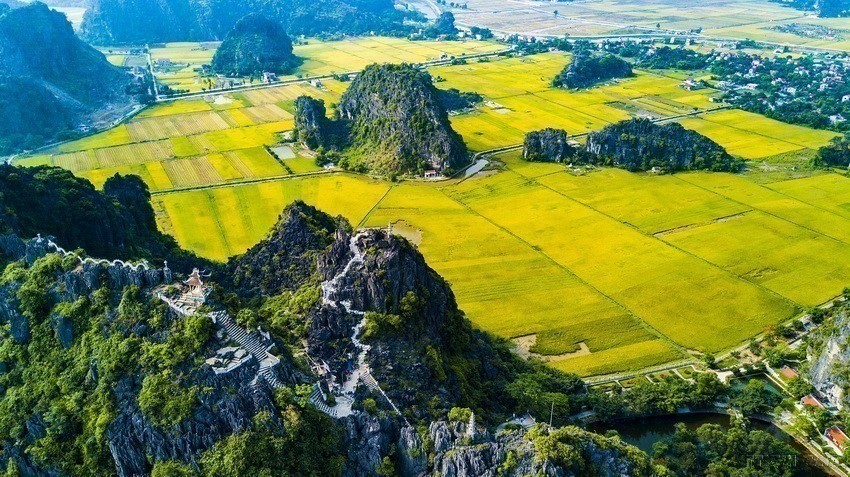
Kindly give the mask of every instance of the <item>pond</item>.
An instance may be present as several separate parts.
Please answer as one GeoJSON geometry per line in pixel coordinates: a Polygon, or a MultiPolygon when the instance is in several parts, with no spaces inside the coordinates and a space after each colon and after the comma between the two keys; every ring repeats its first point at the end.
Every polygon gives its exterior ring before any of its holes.
{"type": "MultiPolygon", "coordinates": [[[[609,430],[616,430],[624,441],[637,447],[646,452],[651,453],[653,444],[674,435],[675,425],[680,422],[685,424],[688,429],[695,429],[704,424],[716,424],[728,429],[730,425],[730,417],[724,414],[706,413],[694,413],[677,415],[625,420],[608,423],[593,423],[587,429],[599,433],[604,433],[609,430]]],[[[815,457],[811,455],[807,449],[798,443],[790,436],[771,424],[751,419],[751,424],[754,429],[762,430],[770,433],[775,437],[790,444],[803,457],[800,461],[798,476],[825,477],[832,475],[816,465],[815,457]]]]}

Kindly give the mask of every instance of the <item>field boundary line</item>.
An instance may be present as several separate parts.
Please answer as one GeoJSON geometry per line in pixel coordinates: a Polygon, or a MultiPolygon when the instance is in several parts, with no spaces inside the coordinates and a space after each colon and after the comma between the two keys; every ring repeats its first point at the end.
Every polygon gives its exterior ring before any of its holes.
{"type": "Polygon", "coordinates": [[[358,229],[363,227],[366,222],[372,214],[389,194],[393,190],[398,186],[395,184],[391,184],[384,193],[367,212],[357,225],[358,229]]]}
{"type": "MultiPolygon", "coordinates": [[[[632,317],[648,331],[656,337],[670,345],[685,356],[691,356],[688,349],[680,345],[645,321],[630,309],[601,290],[594,286],[578,275],[565,265],[560,263],[536,246],[515,234],[514,232],[498,224],[489,218],[471,208],[469,205],[453,197],[439,189],[441,193],[451,200],[462,206],[471,213],[479,217],[513,237],[531,249],[562,270],[588,288],[598,293],[606,299],[620,308],[632,317]]],[[[518,175],[523,178],[525,176],[518,175]]]]}

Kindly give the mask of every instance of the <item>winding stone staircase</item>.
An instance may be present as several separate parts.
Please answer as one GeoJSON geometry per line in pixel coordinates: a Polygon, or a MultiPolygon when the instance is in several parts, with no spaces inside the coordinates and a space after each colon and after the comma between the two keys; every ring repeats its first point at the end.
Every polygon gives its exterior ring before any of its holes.
{"type": "Polygon", "coordinates": [[[284,386],[275,373],[273,368],[279,364],[280,360],[268,351],[269,347],[265,346],[262,338],[258,332],[248,332],[243,328],[233,321],[229,314],[224,311],[216,311],[209,314],[214,323],[222,328],[230,338],[251,354],[260,364],[258,373],[258,377],[265,381],[273,389],[284,386]]]}

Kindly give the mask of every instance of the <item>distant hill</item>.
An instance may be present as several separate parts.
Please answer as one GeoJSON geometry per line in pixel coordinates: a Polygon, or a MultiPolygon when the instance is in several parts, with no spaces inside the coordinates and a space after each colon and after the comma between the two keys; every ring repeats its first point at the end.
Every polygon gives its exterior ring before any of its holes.
{"type": "Polygon", "coordinates": [[[20,8],[21,7],[26,6],[26,3],[16,0],[0,0],[0,12],[1,14],[4,10],[3,4],[4,5],[5,5],[12,9],[20,8]]]}
{"type": "Polygon", "coordinates": [[[112,108],[111,116],[119,115],[117,106],[129,104],[126,88],[130,81],[126,73],[108,63],[103,55],[78,39],[64,15],[48,8],[44,3],[36,3],[12,10],[0,17],[0,154],[21,147],[32,147],[47,139],[54,137],[97,115],[101,119],[107,119],[111,114],[104,114],[105,109],[112,108]]]}
{"type": "Polygon", "coordinates": [[[412,14],[395,9],[392,0],[158,0],[92,0],[81,27],[81,35],[90,42],[100,45],[175,41],[223,39],[231,29],[247,12],[258,13],[281,24],[290,35],[349,34],[360,34],[374,31],[384,33],[407,33],[413,28],[403,24],[403,19],[412,14]]]}
{"type": "Polygon", "coordinates": [[[301,62],[293,53],[292,42],[280,24],[259,14],[252,14],[240,19],[217,50],[212,61],[212,67],[215,72],[227,75],[250,76],[261,76],[264,72],[283,73],[289,73],[301,62]]]}
{"type": "Polygon", "coordinates": [[[445,172],[456,170],[470,162],[466,147],[461,138],[452,128],[439,91],[434,86],[429,74],[410,65],[373,64],[360,73],[343,95],[337,108],[338,121],[327,121],[324,117],[324,105],[307,97],[296,101],[295,136],[310,147],[342,151],[337,164],[347,169],[362,172],[371,172],[390,177],[407,174],[421,175],[426,169],[441,169],[445,172]]]}

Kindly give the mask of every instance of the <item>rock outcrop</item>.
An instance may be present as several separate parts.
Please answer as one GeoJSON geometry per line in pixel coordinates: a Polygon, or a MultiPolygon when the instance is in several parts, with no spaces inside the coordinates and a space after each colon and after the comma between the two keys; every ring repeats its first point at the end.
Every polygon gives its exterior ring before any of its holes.
{"type": "Polygon", "coordinates": [[[810,352],[810,360],[808,366],[808,376],[815,388],[834,405],[842,409],[850,405],[848,389],[850,385],[850,375],[845,371],[850,363],[850,309],[845,305],[840,305],[831,310],[833,326],[825,327],[826,332],[818,330],[811,341],[810,352]]]}
{"type": "Polygon", "coordinates": [[[631,119],[607,126],[601,130],[588,134],[586,142],[586,150],[596,156],[596,163],[618,167],[633,171],[645,171],[656,168],[664,172],[671,172],[681,170],[707,170],[719,172],[739,172],[743,166],[742,162],[733,158],[724,148],[709,138],[691,130],[686,129],[678,123],[656,124],[647,119],[631,119]]]}
{"type": "Polygon", "coordinates": [[[317,149],[321,147],[326,149],[336,147],[336,142],[333,137],[333,122],[328,119],[325,105],[323,100],[317,99],[307,96],[299,96],[294,103],[295,116],[293,131],[294,129],[295,139],[311,149],[317,149]]]}
{"type": "Polygon", "coordinates": [[[616,78],[624,78],[633,75],[631,65],[625,61],[611,54],[593,55],[587,52],[576,52],[572,60],[553,81],[554,86],[573,89],[586,88],[593,86],[600,82],[616,78]]]}
{"type": "Polygon", "coordinates": [[[280,217],[278,222],[266,238],[242,255],[231,260],[229,267],[232,281],[236,289],[246,296],[264,295],[273,296],[284,291],[297,289],[309,280],[315,278],[316,265],[319,254],[332,244],[337,230],[349,227],[343,220],[333,218],[300,201],[296,201],[285,208],[280,217]]]}
{"type": "Polygon", "coordinates": [[[438,90],[434,87],[429,74],[410,65],[375,64],[367,67],[351,84],[342,97],[337,108],[338,119],[330,123],[321,122],[322,110],[315,102],[302,101],[300,110],[296,111],[296,131],[303,142],[308,140],[324,147],[332,147],[342,152],[339,165],[350,170],[369,172],[392,177],[407,174],[421,175],[426,169],[440,169],[449,174],[471,162],[464,141],[452,128],[438,90]],[[326,140],[328,129],[336,130],[340,140],[330,143],[326,140]]]}
{"type": "Polygon", "coordinates": [[[563,162],[572,156],[577,149],[568,143],[568,136],[565,130],[561,129],[546,128],[542,130],[527,133],[524,140],[522,156],[525,160],[535,162],[563,162]]]}

